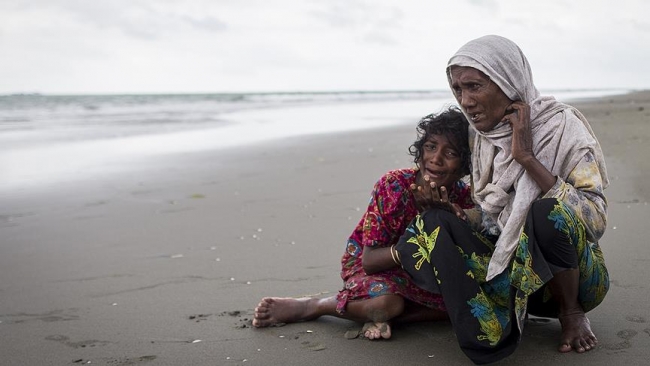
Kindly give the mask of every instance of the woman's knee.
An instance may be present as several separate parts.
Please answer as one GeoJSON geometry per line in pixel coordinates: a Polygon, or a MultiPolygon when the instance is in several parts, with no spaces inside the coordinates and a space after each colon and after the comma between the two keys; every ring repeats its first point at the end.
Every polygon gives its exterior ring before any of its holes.
{"type": "Polygon", "coordinates": [[[534,201],[531,205],[530,212],[536,217],[538,216],[543,217],[547,217],[552,211],[556,209],[556,205],[560,202],[555,198],[545,198],[534,201]]]}
{"type": "Polygon", "coordinates": [[[539,245],[542,250],[547,249],[552,249],[555,241],[560,233],[555,226],[555,223],[549,218],[556,206],[558,201],[553,198],[549,199],[542,199],[533,202],[529,210],[527,224],[534,226],[528,230],[533,232],[537,240],[539,245]]]}
{"type": "Polygon", "coordinates": [[[557,209],[564,210],[568,208],[554,198],[536,200],[531,206],[529,213],[531,220],[527,221],[532,224],[533,228],[529,228],[529,233],[533,233],[538,246],[544,256],[549,263],[562,268],[574,268],[577,264],[577,255],[575,249],[567,232],[559,227],[553,218],[557,209]]]}

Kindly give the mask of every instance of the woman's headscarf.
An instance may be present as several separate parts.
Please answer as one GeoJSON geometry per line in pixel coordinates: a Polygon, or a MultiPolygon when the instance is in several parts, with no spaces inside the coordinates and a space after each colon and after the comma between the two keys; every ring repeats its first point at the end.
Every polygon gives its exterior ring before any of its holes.
{"type": "MultiPolygon", "coordinates": [[[[514,42],[499,36],[490,35],[473,40],[461,47],[448,63],[447,76],[451,87],[451,67],[456,66],[471,67],[484,73],[513,101],[521,100],[530,106],[534,156],[554,175],[566,180],[570,173],[587,152],[592,152],[600,169],[604,189],[608,184],[605,163],[600,146],[586,118],[577,110],[548,96],[541,96],[534,84],[531,69],[525,56],[514,42]]],[[[472,155],[472,180],[473,198],[481,207],[491,221],[496,222],[501,232],[488,268],[487,281],[499,274],[508,266],[517,246],[526,215],[532,202],[541,196],[542,192],[538,185],[512,157],[512,129],[509,123],[500,123],[491,131],[483,132],[476,130],[470,115],[466,116],[475,133],[472,155]]]]}

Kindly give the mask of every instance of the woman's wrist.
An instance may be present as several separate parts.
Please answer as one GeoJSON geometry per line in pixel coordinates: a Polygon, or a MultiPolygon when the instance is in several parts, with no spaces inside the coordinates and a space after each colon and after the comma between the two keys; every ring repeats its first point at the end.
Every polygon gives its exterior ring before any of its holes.
{"type": "Polygon", "coordinates": [[[535,181],[542,191],[542,194],[544,194],[554,186],[556,182],[557,177],[552,174],[535,156],[531,156],[521,161],[518,161],[526,171],[531,178],[535,181]]]}

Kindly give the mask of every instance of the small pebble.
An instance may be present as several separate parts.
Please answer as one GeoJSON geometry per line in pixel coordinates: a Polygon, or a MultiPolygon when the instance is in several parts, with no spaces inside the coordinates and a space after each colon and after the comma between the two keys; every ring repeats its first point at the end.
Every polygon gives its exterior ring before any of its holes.
{"type": "Polygon", "coordinates": [[[233,277],[231,277],[230,280],[233,281],[236,279],[233,277]]]}
{"type": "Polygon", "coordinates": [[[202,341],[200,340],[196,339],[198,340],[194,340],[190,343],[198,343],[202,341]]]}
{"type": "Polygon", "coordinates": [[[222,260],[220,258],[216,258],[215,261],[219,262],[222,260]]]}

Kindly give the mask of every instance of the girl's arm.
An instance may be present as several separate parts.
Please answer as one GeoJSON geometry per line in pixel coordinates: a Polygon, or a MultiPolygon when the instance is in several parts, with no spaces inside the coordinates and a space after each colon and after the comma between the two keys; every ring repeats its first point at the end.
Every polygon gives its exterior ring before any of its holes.
{"type": "Polygon", "coordinates": [[[399,267],[399,260],[396,255],[396,251],[391,252],[391,245],[397,241],[414,215],[414,209],[407,182],[406,174],[413,174],[408,170],[398,170],[389,172],[383,176],[375,185],[368,208],[364,216],[362,244],[363,248],[362,263],[364,270],[369,274],[399,267]],[[409,195],[408,199],[403,195],[409,195]]]}
{"type": "Polygon", "coordinates": [[[372,274],[396,267],[401,266],[396,252],[392,246],[388,247],[377,247],[363,246],[362,264],[364,269],[367,274],[372,274]]]}

